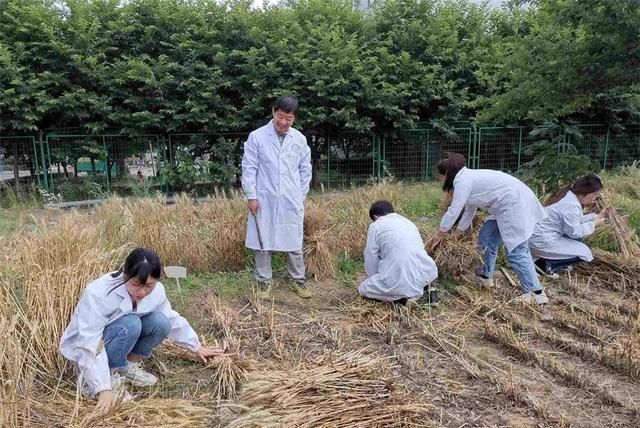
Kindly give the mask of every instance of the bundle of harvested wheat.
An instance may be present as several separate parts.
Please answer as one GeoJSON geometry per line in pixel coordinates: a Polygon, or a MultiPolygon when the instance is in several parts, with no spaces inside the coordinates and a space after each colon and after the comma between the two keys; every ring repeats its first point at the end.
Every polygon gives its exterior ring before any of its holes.
{"type": "Polygon", "coordinates": [[[640,257],[640,241],[633,228],[628,223],[627,219],[614,208],[611,202],[611,197],[607,191],[601,193],[596,205],[596,209],[600,212],[607,210],[607,217],[610,231],[614,236],[618,252],[620,252],[626,260],[632,262],[636,260],[640,257]]]}
{"type": "Polygon", "coordinates": [[[333,278],[336,274],[336,257],[331,248],[331,236],[329,235],[331,231],[328,227],[328,212],[313,201],[308,201],[305,205],[304,231],[305,241],[305,246],[304,250],[308,273],[316,279],[327,278],[333,278]]]}
{"type": "Polygon", "coordinates": [[[635,289],[640,288],[640,260],[623,258],[619,255],[600,250],[594,249],[593,251],[594,259],[589,263],[579,264],[576,270],[580,273],[597,279],[602,283],[616,290],[635,289]]]}
{"type": "MultiPolygon", "coordinates": [[[[255,425],[255,418],[250,415],[254,412],[259,412],[270,417],[270,423],[276,423],[280,426],[313,427],[418,427],[429,426],[427,419],[430,406],[422,402],[410,403],[400,390],[394,387],[391,378],[385,372],[383,361],[376,358],[367,357],[357,350],[337,357],[327,355],[304,367],[285,371],[254,372],[240,396],[240,402],[249,410],[236,412],[233,419],[233,427],[251,427],[263,425],[255,425]]],[[[229,415],[223,417],[228,421],[229,415]]]]}
{"type": "MultiPolygon", "coordinates": [[[[459,237],[451,237],[441,242],[436,248],[434,253],[430,254],[438,267],[439,272],[446,274],[458,279],[469,273],[475,267],[482,264],[482,257],[477,247],[476,241],[477,233],[477,227],[474,226],[473,230],[459,237]]],[[[433,230],[423,229],[421,231],[422,236],[428,250],[436,235],[433,230]]]]}

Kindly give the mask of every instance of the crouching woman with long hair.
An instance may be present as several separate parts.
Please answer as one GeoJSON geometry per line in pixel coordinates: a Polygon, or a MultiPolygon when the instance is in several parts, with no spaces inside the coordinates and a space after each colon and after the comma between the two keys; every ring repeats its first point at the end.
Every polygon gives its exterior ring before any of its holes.
{"type": "Polygon", "coordinates": [[[63,355],[75,364],[78,374],[78,382],[85,396],[97,398],[97,412],[106,412],[110,410],[124,382],[139,387],[151,386],[158,381],[154,375],[143,370],[140,364],[142,360],[150,357],[154,349],[160,345],[165,338],[170,338],[176,344],[193,352],[205,363],[207,358],[223,354],[223,349],[201,346],[197,335],[186,320],[171,308],[163,286],[158,280],[161,274],[161,265],[159,257],[153,251],[138,247],[128,255],[122,269],[104,275],[88,284],[61,339],[60,350],[63,355]]]}

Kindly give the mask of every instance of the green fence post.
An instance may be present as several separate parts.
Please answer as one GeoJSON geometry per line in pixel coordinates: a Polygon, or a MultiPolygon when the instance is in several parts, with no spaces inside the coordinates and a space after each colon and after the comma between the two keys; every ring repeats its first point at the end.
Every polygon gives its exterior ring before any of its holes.
{"type": "Polygon", "coordinates": [[[41,180],[39,171],[38,158],[38,152],[36,144],[36,140],[35,137],[31,137],[32,139],[33,148],[34,152],[33,162],[34,170],[36,177],[37,186],[41,188],[41,180]]]}
{"type": "Polygon", "coordinates": [[[480,148],[482,137],[482,129],[480,128],[476,128],[475,123],[472,127],[472,132],[474,133],[475,147],[476,164],[475,168],[478,169],[480,168],[480,148]]]}
{"type": "Polygon", "coordinates": [[[385,171],[384,167],[387,161],[387,137],[388,136],[384,135],[380,138],[382,138],[382,150],[380,150],[380,177],[384,178],[385,176],[385,171]]]}
{"type": "Polygon", "coordinates": [[[377,181],[379,177],[379,145],[378,136],[374,134],[373,137],[373,176],[375,181],[377,181]]]}
{"type": "Polygon", "coordinates": [[[426,168],[425,181],[428,181],[430,178],[430,131],[431,130],[427,129],[425,146],[427,150],[426,161],[426,168]]]}
{"type": "Polygon", "coordinates": [[[605,146],[603,160],[603,164],[602,169],[605,170],[606,170],[606,166],[608,153],[609,139],[610,132],[610,128],[608,126],[607,130],[605,142],[605,146]]]}
{"type": "Polygon", "coordinates": [[[521,165],[522,143],[522,137],[523,129],[521,126],[519,129],[519,135],[518,152],[517,169],[519,172],[521,165]]]}
{"type": "Polygon", "coordinates": [[[105,150],[105,160],[104,158],[105,166],[105,177],[107,188],[107,192],[111,193],[110,192],[110,182],[109,178],[110,174],[109,159],[109,152],[107,151],[106,144],[106,138],[104,134],[102,137],[103,150],[105,150]]]}
{"type": "Polygon", "coordinates": [[[330,137],[327,134],[326,138],[327,150],[327,189],[330,189],[331,177],[331,165],[330,161],[331,143],[330,137]]]}
{"type": "MultiPolygon", "coordinates": [[[[45,187],[49,193],[53,193],[53,182],[50,187],[48,178],[48,170],[46,166],[46,160],[44,148],[43,132],[41,130],[39,139],[40,145],[40,150],[42,166],[42,170],[45,187]]],[[[47,134],[46,140],[48,145],[49,136],[47,134]]]]}

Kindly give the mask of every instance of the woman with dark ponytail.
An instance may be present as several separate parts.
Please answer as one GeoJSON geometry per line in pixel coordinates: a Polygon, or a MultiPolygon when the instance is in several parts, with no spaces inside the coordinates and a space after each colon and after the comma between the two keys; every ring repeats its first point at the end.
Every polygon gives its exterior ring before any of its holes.
{"type": "Polygon", "coordinates": [[[583,213],[583,208],[593,204],[602,188],[602,181],[598,176],[591,174],[579,179],[571,185],[564,188],[548,201],[548,205],[546,209],[547,217],[538,223],[529,242],[532,256],[537,266],[545,275],[554,277],[556,273],[565,269],[577,263],[591,261],[593,257],[589,247],[580,240],[592,234],[598,226],[602,225],[606,220],[608,211],[604,211],[597,215],[583,213]]]}
{"type": "Polygon", "coordinates": [[[157,382],[157,378],[140,367],[140,361],[150,357],[153,351],[167,337],[179,346],[194,352],[205,364],[207,358],[223,354],[223,349],[202,347],[197,335],[186,320],[171,308],[163,286],[158,280],[161,274],[161,264],[159,258],[153,251],[138,247],[128,255],[122,268],[115,272],[106,274],[88,284],[62,337],[60,347],[61,353],[75,365],[79,374],[78,383],[84,395],[98,399],[97,410],[106,413],[117,399],[127,398],[122,387],[125,382],[138,387],[151,386],[157,382]]]}
{"type": "Polygon", "coordinates": [[[504,243],[508,260],[518,276],[522,289],[522,295],[517,299],[523,302],[542,304],[547,303],[548,299],[539,282],[527,242],[537,223],[546,214],[535,195],[526,185],[516,178],[500,171],[467,169],[465,157],[456,153],[448,153],[447,159],[440,161],[437,166],[440,180],[443,184],[443,190],[452,193],[452,201],[440,224],[440,233],[431,247],[432,252],[441,240],[446,238],[449,231],[457,224],[458,234],[469,228],[478,209],[486,209],[490,215],[481,228],[477,244],[483,254],[484,265],[474,273],[487,285],[491,285],[499,248],[504,243]]]}

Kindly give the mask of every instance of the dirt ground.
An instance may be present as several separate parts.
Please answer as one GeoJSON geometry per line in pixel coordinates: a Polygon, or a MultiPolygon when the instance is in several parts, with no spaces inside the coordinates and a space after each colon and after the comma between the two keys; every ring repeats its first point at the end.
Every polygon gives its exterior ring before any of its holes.
{"type": "MultiPolygon", "coordinates": [[[[349,287],[334,281],[312,283],[314,294],[310,300],[302,300],[289,290],[284,279],[277,282],[272,302],[261,302],[252,296],[248,273],[242,276],[246,286],[227,291],[205,285],[180,305],[188,318],[213,337],[220,334],[219,313],[226,312],[235,341],[234,358],[251,373],[273,370],[285,370],[324,355],[358,350],[367,355],[384,357],[394,386],[403,390],[407,401],[432,406],[426,419],[414,422],[433,427],[640,427],[638,411],[640,368],[638,364],[638,294],[637,290],[613,291],[595,281],[569,273],[558,281],[545,283],[551,303],[543,310],[508,302],[519,293],[500,273],[494,289],[485,289],[472,284],[460,285],[450,281],[440,281],[442,303],[434,310],[424,304],[410,312],[405,307],[365,301],[357,295],[355,288],[358,279],[349,287]],[[212,310],[208,302],[214,301],[220,306],[212,310]]],[[[163,378],[155,394],[160,396],[215,401],[210,371],[193,364],[160,355],[154,368],[163,378]]]]}

